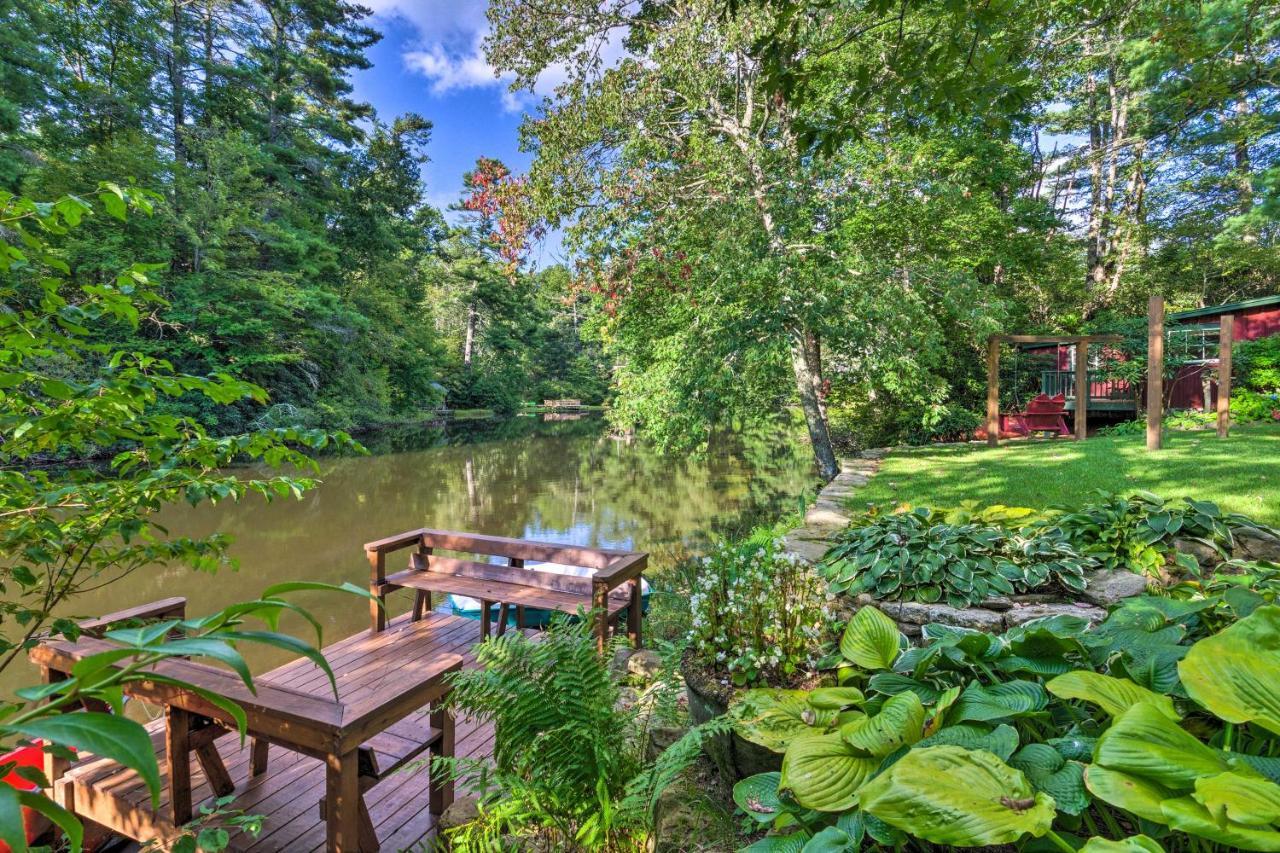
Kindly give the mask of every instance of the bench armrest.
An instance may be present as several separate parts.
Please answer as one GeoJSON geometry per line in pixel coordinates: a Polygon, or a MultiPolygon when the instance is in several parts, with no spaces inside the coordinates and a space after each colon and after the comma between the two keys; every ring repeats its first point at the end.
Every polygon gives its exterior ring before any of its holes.
{"type": "Polygon", "coordinates": [[[604,568],[596,571],[592,578],[594,585],[603,585],[606,591],[614,589],[623,583],[640,577],[647,564],[647,553],[635,553],[615,558],[604,568]]]}

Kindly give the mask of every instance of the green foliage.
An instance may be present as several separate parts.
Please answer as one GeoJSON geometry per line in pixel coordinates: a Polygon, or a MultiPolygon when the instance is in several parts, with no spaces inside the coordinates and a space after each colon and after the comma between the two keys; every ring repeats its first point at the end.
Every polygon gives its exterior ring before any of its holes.
{"type": "Polygon", "coordinates": [[[1084,571],[1095,563],[1080,552],[1058,528],[1030,526],[1016,531],[1003,526],[972,522],[955,524],[944,521],[944,514],[925,508],[916,508],[884,515],[873,509],[842,532],[820,566],[835,592],[850,595],[869,593],[880,599],[946,603],[957,608],[979,603],[989,597],[1052,588],[1078,591],[1084,588],[1084,571]]]}
{"type": "Polygon", "coordinates": [[[487,760],[437,759],[432,772],[448,773],[480,798],[480,818],[449,834],[454,849],[484,851],[502,848],[500,839],[511,834],[544,841],[559,850],[619,850],[641,845],[651,823],[658,796],[699,756],[704,737],[725,731],[723,722],[692,730],[652,761],[645,758],[648,735],[638,709],[618,709],[619,688],[609,670],[610,655],[597,652],[593,619],[582,613],[580,620],[558,619],[536,640],[514,631],[476,647],[479,668],[455,674],[449,705],[495,727],[493,766],[487,760]]]}
{"type": "Polygon", "coordinates": [[[197,421],[173,414],[165,402],[199,396],[213,408],[265,402],[264,389],[224,374],[206,377],[180,373],[169,362],[130,350],[115,350],[95,340],[91,329],[136,328],[143,312],[163,307],[145,264],[132,264],[104,282],[75,281],[64,258],[47,241],[69,234],[104,210],[114,220],[127,221],[131,212],[151,215],[155,195],[142,190],[103,182],[93,204],[70,194],[48,204],[0,192],[0,291],[9,310],[0,315],[0,548],[5,557],[0,579],[6,594],[0,609],[0,670],[12,663],[42,631],[73,632],[67,619],[51,620],[52,612],[83,588],[117,580],[152,564],[186,564],[208,572],[229,563],[226,538],[216,534],[200,538],[173,536],[155,520],[157,511],[178,500],[194,505],[258,495],[266,499],[300,496],[313,481],[296,476],[246,477],[223,469],[251,460],[306,472],[316,469],[303,448],[358,447],[348,436],[288,428],[269,429],[215,438],[197,421]]]}
{"type": "MultiPolygon", "coordinates": [[[[118,648],[85,657],[64,679],[17,690],[17,699],[0,703],[0,750],[7,752],[24,743],[44,741],[44,751],[65,758],[70,750],[84,750],[134,770],[148,787],[154,806],[162,795],[162,782],[151,735],[140,723],[124,715],[124,696],[130,683],[156,680],[155,664],[168,658],[201,659],[230,667],[251,691],[254,683],[239,648],[243,643],[271,646],[307,657],[323,670],[337,696],[331,668],[316,647],[277,630],[282,613],[298,613],[315,626],[317,644],[322,640],[316,618],[284,596],[295,589],[341,592],[372,598],[367,592],[349,584],[339,587],[318,583],[276,585],[265,590],[258,599],[237,604],[209,616],[148,622],[133,626],[119,625],[104,634],[118,648]],[[110,712],[76,710],[83,702],[106,706],[110,712]]],[[[20,791],[8,785],[0,785],[0,839],[17,851],[27,849],[20,807],[30,808],[48,817],[65,835],[71,850],[79,851],[84,834],[78,819],[40,791],[20,791]]],[[[245,730],[244,712],[233,702],[196,685],[169,678],[176,687],[193,692],[234,719],[243,737],[245,730]]],[[[227,832],[219,827],[193,827],[192,841],[206,840],[201,849],[223,849],[227,832]]],[[[218,809],[217,820],[252,833],[256,819],[218,809]]],[[[19,774],[46,790],[50,787],[42,772],[17,768],[19,774]]],[[[0,763],[0,776],[15,771],[16,762],[0,763]]],[[[197,823],[209,823],[216,815],[205,812],[197,823]]]]}
{"type": "Polygon", "coordinates": [[[807,563],[783,549],[772,530],[763,529],[738,542],[720,541],[704,556],[689,599],[692,626],[688,637],[690,650],[698,664],[713,671],[724,672],[736,686],[792,683],[816,664],[826,637],[828,594],[819,577],[807,563]]]}
{"type": "MultiPolygon", "coordinates": [[[[1277,334],[1237,343],[1233,346],[1232,361],[1234,377],[1242,388],[1263,393],[1273,393],[1280,392],[1280,334],[1277,334]]],[[[1233,397],[1237,390],[1233,387],[1233,397]]]]}
{"type": "MultiPolygon", "coordinates": [[[[1238,514],[1225,514],[1214,502],[1185,499],[1185,506],[1171,505],[1157,495],[1147,492],[1136,492],[1127,498],[1098,492],[1095,501],[1076,508],[1060,507],[1054,509],[1043,523],[1061,531],[1085,554],[1109,569],[1126,569],[1145,574],[1158,574],[1174,551],[1174,540],[1180,538],[1195,541],[1220,553],[1224,559],[1229,556],[1233,540],[1232,529],[1258,526],[1253,520],[1238,514]]],[[[1195,560],[1178,555],[1177,560],[1187,571],[1198,571],[1195,560]]]]}

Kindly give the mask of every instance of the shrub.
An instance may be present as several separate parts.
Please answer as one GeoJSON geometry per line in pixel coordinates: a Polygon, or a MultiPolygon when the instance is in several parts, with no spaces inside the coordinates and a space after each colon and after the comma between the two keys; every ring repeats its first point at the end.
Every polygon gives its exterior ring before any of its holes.
{"type": "Polygon", "coordinates": [[[760,531],[739,543],[719,542],[705,558],[689,599],[692,627],[688,638],[693,657],[708,669],[726,673],[737,687],[765,683],[784,685],[794,680],[806,667],[815,664],[824,631],[827,594],[817,573],[801,559],[783,551],[769,531],[760,531]]]}
{"type": "Polygon", "coordinates": [[[1280,394],[1275,392],[1263,393],[1247,389],[1237,389],[1232,392],[1230,403],[1231,420],[1236,423],[1280,420],[1280,394]]]}
{"type": "Polygon", "coordinates": [[[1254,391],[1272,393],[1280,391],[1280,334],[1249,341],[1239,342],[1233,350],[1233,362],[1234,372],[1241,386],[1254,391]]]}
{"type": "Polygon", "coordinates": [[[844,531],[822,562],[822,570],[834,592],[855,595],[868,592],[877,598],[932,603],[943,601],[956,608],[979,604],[988,597],[1055,588],[1077,591],[1084,589],[1084,571],[1095,562],[1077,551],[1061,531],[1051,527],[1028,527],[1016,530],[995,522],[948,523],[943,513],[924,507],[883,515],[873,510],[844,531]]]}

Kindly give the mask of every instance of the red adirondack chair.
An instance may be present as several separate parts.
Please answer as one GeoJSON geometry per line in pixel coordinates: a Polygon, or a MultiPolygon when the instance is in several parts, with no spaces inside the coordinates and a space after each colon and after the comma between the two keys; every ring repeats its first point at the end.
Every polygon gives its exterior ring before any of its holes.
{"type": "Polygon", "coordinates": [[[1025,412],[1018,413],[1018,417],[1025,426],[1027,433],[1044,432],[1053,432],[1059,435],[1066,435],[1070,433],[1065,420],[1065,397],[1062,393],[1052,397],[1042,393],[1029,402],[1025,412]]]}

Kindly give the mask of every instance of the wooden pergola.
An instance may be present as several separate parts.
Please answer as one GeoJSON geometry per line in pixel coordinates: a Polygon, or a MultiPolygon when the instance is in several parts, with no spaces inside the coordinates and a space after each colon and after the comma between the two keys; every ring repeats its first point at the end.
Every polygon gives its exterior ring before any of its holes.
{"type": "Polygon", "coordinates": [[[1088,381],[1088,348],[1091,343],[1119,343],[1124,339],[1118,335],[993,335],[988,338],[987,370],[988,374],[986,424],[989,446],[997,446],[999,441],[1000,412],[999,407],[999,372],[1000,348],[1002,344],[1073,344],[1076,348],[1075,380],[1076,396],[1075,419],[1075,438],[1084,439],[1087,434],[1087,413],[1089,392],[1088,381]]]}

